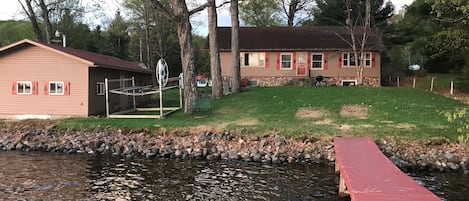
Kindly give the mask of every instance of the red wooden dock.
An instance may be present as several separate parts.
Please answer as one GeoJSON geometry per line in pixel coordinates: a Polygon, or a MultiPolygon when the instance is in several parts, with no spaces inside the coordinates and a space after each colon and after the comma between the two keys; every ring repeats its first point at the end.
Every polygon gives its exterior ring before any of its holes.
{"type": "Polygon", "coordinates": [[[367,137],[339,137],[334,139],[334,143],[336,156],[336,171],[340,172],[339,192],[339,196],[343,196],[345,193],[349,194],[352,201],[441,201],[441,199],[425,188],[401,171],[383,154],[371,138],[367,137]]]}

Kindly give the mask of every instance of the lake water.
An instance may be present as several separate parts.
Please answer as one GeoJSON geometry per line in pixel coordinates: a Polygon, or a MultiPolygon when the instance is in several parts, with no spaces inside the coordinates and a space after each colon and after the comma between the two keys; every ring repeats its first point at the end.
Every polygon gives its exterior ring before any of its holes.
{"type": "MultiPolygon", "coordinates": [[[[334,167],[322,164],[294,165],[269,165],[250,163],[236,162],[184,160],[169,160],[157,159],[149,160],[137,158],[125,159],[110,157],[48,153],[0,152],[0,200],[337,200],[337,177],[334,173],[334,167]]],[[[430,174],[412,174],[416,180],[446,200],[450,201],[469,200],[469,176],[460,173],[430,174]]]]}

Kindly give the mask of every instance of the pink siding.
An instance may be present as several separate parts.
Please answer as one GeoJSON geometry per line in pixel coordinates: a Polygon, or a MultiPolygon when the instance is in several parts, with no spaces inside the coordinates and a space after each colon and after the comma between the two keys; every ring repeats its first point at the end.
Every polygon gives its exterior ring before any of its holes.
{"type": "Polygon", "coordinates": [[[88,116],[88,66],[84,63],[43,48],[32,46],[27,46],[15,51],[0,56],[0,97],[0,115],[17,115],[28,114],[41,115],[64,116],[88,116]],[[11,86],[13,81],[36,81],[38,84],[38,91],[37,95],[13,95],[11,86]],[[44,91],[44,84],[49,81],[63,81],[65,84],[70,83],[69,89],[70,95],[47,95],[44,91]]]}
{"type": "MultiPolygon", "coordinates": [[[[356,67],[342,67],[341,62],[341,52],[337,51],[313,51],[319,53],[324,53],[324,56],[327,61],[327,66],[322,70],[310,70],[310,77],[314,77],[320,75],[328,77],[352,77],[356,76],[356,67]]],[[[267,67],[241,67],[241,76],[244,77],[305,77],[296,75],[296,69],[286,70],[281,70],[277,69],[278,62],[277,64],[277,52],[269,52],[267,60],[269,61],[267,67]]],[[[372,61],[373,68],[371,67],[366,67],[364,71],[364,77],[380,77],[380,57],[378,53],[374,52],[371,54],[375,57],[372,61]]],[[[223,76],[231,76],[232,59],[230,52],[221,52],[220,55],[221,59],[222,73],[223,76]]],[[[307,58],[309,69],[311,64],[310,52],[308,52],[308,58],[307,58]]]]}

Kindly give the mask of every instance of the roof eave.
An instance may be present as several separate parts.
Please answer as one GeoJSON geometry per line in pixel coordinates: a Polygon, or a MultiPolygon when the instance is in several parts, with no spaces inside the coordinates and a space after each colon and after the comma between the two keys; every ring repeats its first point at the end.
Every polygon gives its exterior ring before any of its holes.
{"type": "Polygon", "coordinates": [[[136,69],[124,67],[117,66],[113,66],[102,64],[95,64],[90,66],[90,67],[103,68],[119,70],[131,72],[141,73],[146,74],[153,74],[153,71],[150,69],[136,69]]]}
{"type": "Polygon", "coordinates": [[[44,45],[35,41],[33,41],[28,39],[24,39],[17,42],[6,46],[2,48],[0,48],[0,53],[9,49],[11,49],[15,47],[17,47],[23,44],[28,44],[42,48],[59,54],[78,61],[90,66],[94,65],[95,64],[91,61],[72,55],[61,51],[44,45]]]}
{"type": "MultiPolygon", "coordinates": [[[[303,48],[305,49],[299,48],[290,48],[292,49],[285,48],[281,49],[283,48],[268,49],[262,48],[264,49],[240,49],[240,52],[244,52],[248,51],[255,52],[267,52],[286,51],[298,51],[296,52],[305,51],[349,51],[353,48],[303,48]]],[[[372,47],[374,48],[368,48],[365,50],[370,51],[381,51],[385,49],[383,48],[376,48],[372,47]]],[[[220,52],[231,52],[231,49],[220,49],[220,52]]]]}

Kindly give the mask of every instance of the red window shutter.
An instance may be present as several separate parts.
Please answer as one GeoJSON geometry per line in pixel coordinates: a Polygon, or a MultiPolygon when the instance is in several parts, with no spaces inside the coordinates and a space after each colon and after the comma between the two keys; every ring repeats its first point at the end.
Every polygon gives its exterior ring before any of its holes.
{"type": "Polygon", "coordinates": [[[268,68],[269,66],[269,52],[265,52],[265,68],[268,68]]]}
{"type": "Polygon", "coordinates": [[[17,85],[16,81],[13,81],[11,84],[11,93],[12,95],[16,95],[16,91],[17,85]]]}
{"type": "Polygon", "coordinates": [[[296,68],[296,52],[293,52],[292,57],[292,67],[294,71],[296,68]]]}
{"type": "Polygon", "coordinates": [[[64,89],[64,95],[70,95],[70,82],[64,82],[64,86],[65,84],[64,89]]]}
{"type": "Polygon", "coordinates": [[[37,95],[38,93],[38,89],[37,91],[38,86],[38,82],[36,81],[32,81],[32,95],[37,95]]]}
{"type": "Polygon", "coordinates": [[[311,59],[311,52],[308,52],[307,55],[307,64],[308,68],[312,68],[311,61],[312,57],[311,59]]]}
{"type": "Polygon", "coordinates": [[[44,87],[43,91],[44,95],[48,95],[49,89],[48,91],[49,83],[48,81],[44,81],[44,87]]]}
{"type": "Polygon", "coordinates": [[[342,61],[343,53],[341,52],[339,52],[339,57],[338,55],[339,59],[339,66],[337,67],[342,68],[343,62],[342,61]]]}
{"type": "Polygon", "coordinates": [[[277,52],[277,60],[276,69],[279,70],[280,70],[280,52],[277,52]]]}
{"type": "Polygon", "coordinates": [[[328,53],[326,52],[324,53],[323,54],[323,58],[324,56],[323,61],[323,66],[324,64],[323,69],[326,70],[328,69],[328,53]]]}
{"type": "Polygon", "coordinates": [[[372,68],[376,68],[376,58],[375,60],[376,56],[376,52],[372,52],[371,55],[371,66],[372,68]]]}

